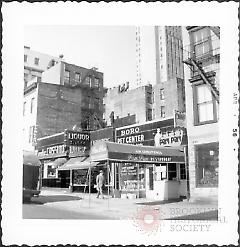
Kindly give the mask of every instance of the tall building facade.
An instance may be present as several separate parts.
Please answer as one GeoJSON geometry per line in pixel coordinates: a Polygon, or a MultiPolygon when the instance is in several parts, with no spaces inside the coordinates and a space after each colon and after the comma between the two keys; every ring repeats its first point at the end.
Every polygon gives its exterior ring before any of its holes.
{"type": "Polygon", "coordinates": [[[28,82],[34,78],[39,81],[41,81],[43,71],[44,72],[45,71],[50,67],[59,62],[63,58],[59,57],[56,57],[49,55],[30,49],[30,47],[26,46],[24,46],[24,87],[26,87],[28,82]]]}
{"type": "Polygon", "coordinates": [[[185,73],[186,103],[187,126],[188,140],[189,171],[190,185],[190,195],[192,200],[200,199],[213,200],[218,200],[218,180],[219,158],[219,116],[218,112],[219,98],[219,80],[220,58],[220,29],[217,27],[193,26],[189,26],[187,29],[189,36],[190,45],[185,47],[186,53],[184,60],[186,67],[185,73]]]}
{"type": "Polygon", "coordinates": [[[141,27],[136,27],[136,82],[135,87],[137,87],[150,83],[153,85],[176,78],[184,78],[183,60],[182,41],[182,28],[179,26],[143,26],[141,27]]]}

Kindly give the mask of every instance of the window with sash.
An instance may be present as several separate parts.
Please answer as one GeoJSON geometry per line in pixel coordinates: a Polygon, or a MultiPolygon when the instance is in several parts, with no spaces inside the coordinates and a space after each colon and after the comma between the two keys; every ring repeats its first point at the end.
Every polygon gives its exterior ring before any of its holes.
{"type": "Polygon", "coordinates": [[[195,85],[194,88],[194,123],[195,125],[207,123],[216,122],[217,120],[218,113],[217,112],[218,110],[216,105],[216,101],[213,96],[209,87],[205,84],[201,84],[199,85],[195,85]]]}

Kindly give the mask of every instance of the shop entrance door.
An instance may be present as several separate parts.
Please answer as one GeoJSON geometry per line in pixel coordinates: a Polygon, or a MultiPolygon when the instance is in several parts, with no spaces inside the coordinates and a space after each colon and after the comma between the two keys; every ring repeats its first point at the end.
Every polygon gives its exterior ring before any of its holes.
{"type": "Polygon", "coordinates": [[[154,188],[154,165],[150,165],[146,167],[146,197],[151,199],[152,195],[154,188]]]}

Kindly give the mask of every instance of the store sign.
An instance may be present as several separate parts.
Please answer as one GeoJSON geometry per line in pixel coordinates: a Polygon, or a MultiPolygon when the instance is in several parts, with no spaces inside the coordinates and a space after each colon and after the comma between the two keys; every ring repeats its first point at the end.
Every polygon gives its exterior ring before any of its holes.
{"type": "Polygon", "coordinates": [[[91,138],[91,145],[93,145],[98,141],[109,141],[114,142],[114,129],[113,127],[110,127],[106,128],[93,131],[90,132],[91,138]]]}
{"type": "Polygon", "coordinates": [[[67,130],[66,132],[67,138],[66,137],[67,143],[67,144],[77,146],[81,146],[90,147],[90,133],[83,132],[79,132],[67,130]]]}
{"type": "Polygon", "coordinates": [[[49,136],[41,138],[38,139],[37,147],[38,151],[38,156],[41,158],[47,158],[65,156],[69,154],[84,154],[85,152],[86,151],[90,149],[90,133],[88,132],[81,132],[69,130],[65,130],[64,132],[49,136]]]}
{"type": "Polygon", "coordinates": [[[155,134],[155,145],[156,147],[161,146],[179,146],[182,144],[183,136],[184,133],[183,130],[184,129],[176,128],[171,131],[164,132],[160,132],[160,131],[155,134]]]}
{"type": "Polygon", "coordinates": [[[136,155],[129,155],[128,158],[129,161],[136,161],[136,162],[138,161],[145,162],[143,161],[148,162],[170,162],[172,161],[172,157],[166,157],[152,156],[136,155]]]}
{"type": "Polygon", "coordinates": [[[59,155],[64,155],[66,152],[66,145],[62,144],[64,145],[57,145],[45,148],[46,149],[42,149],[38,151],[38,156],[41,157],[54,155],[58,154],[59,155]]]}
{"type": "Polygon", "coordinates": [[[158,127],[163,132],[171,131],[174,127],[174,119],[165,119],[167,120],[163,120],[154,122],[131,127],[127,127],[117,128],[116,131],[116,142],[119,143],[124,144],[145,145],[150,146],[154,146],[154,138],[157,132],[158,127]]]}

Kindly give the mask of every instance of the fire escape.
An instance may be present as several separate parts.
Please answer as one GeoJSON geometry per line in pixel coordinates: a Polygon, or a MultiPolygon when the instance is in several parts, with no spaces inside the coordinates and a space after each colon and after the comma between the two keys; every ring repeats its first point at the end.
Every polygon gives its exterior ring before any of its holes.
{"type": "MultiPolygon", "coordinates": [[[[210,80],[208,76],[207,77],[207,72],[203,69],[202,62],[199,58],[198,60],[195,56],[193,56],[192,52],[188,52],[188,58],[184,60],[184,63],[188,65],[193,72],[194,68],[198,73],[202,79],[204,83],[208,86],[212,94],[218,103],[219,103],[219,91],[214,82],[210,80]]],[[[218,37],[216,38],[220,39],[220,28],[218,27],[211,27],[209,26],[208,28],[213,31],[213,33],[218,37]]],[[[216,60],[219,61],[219,60],[220,59],[216,60]]]]}

